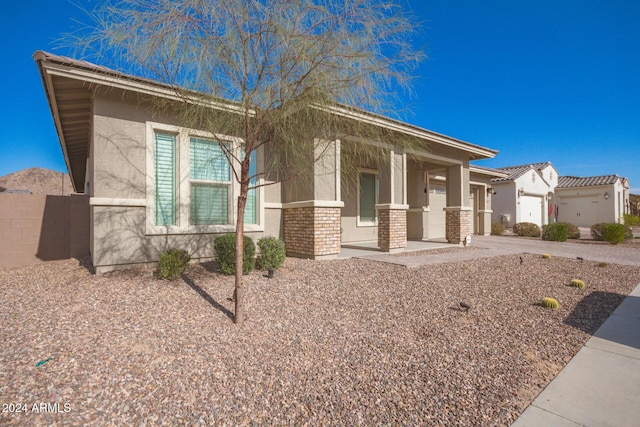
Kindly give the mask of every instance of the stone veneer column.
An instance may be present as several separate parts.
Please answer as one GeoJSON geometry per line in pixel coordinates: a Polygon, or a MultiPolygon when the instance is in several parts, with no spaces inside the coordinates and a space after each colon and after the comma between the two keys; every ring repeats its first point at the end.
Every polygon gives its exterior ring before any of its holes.
{"type": "Polygon", "coordinates": [[[289,207],[284,209],[284,237],[287,255],[290,256],[316,259],[329,258],[335,258],[340,251],[341,236],[340,232],[341,222],[341,207],[326,207],[312,206],[289,207]]]}
{"type": "Polygon", "coordinates": [[[444,209],[446,213],[446,238],[449,243],[461,243],[465,241],[466,237],[472,235],[472,223],[473,209],[469,207],[446,207],[444,209]]]}
{"type": "Polygon", "coordinates": [[[378,245],[383,252],[398,252],[403,251],[406,246],[407,240],[407,215],[408,205],[376,205],[378,216],[378,245]]]}

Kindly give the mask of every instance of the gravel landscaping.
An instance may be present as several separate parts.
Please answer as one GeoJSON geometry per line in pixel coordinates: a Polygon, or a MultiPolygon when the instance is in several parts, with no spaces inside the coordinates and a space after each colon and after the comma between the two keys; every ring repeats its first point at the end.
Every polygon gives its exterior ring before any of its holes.
{"type": "Polygon", "coordinates": [[[246,276],[248,318],[242,330],[231,322],[233,278],[211,273],[212,264],[191,265],[183,279],[170,283],[153,278],[151,270],[116,272],[94,277],[74,260],[0,270],[0,401],[3,411],[19,408],[22,412],[0,412],[0,425],[472,425],[509,425],[564,366],[640,280],[640,268],[560,258],[544,259],[537,254],[499,257],[411,268],[358,259],[317,262],[290,258],[271,280],[258,271],[246,276]],[[538,303],[542,297],[557,297],[559,310],[543,309],[538,303]],[[567,286],[574,277],[585,281],[585,290],[567,286]],[[472,307],[467,312],[460,307],[461,300],[472,307]]]}

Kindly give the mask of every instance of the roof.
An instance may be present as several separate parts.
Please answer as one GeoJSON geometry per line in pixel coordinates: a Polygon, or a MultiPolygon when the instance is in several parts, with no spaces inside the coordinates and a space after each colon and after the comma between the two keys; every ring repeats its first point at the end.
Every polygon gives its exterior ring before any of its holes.
{"type": "Polygon", "coordinates": [[[499,171],[508,175],[504,178],[496,178],[492,179],[492,182],[501,182],[512,181],[522,176],[528,172],[533,170],[537,172],[543,169],[548,166],[554,167],[550,162],[539,162],[539,163],[511,166],[496,168],[499,171]]]}
{"type": "Polygon", "coordinates": [[[503,178],[508,177],[506,173],[497,169],[482,166],[474,165],[473,164],[469,166],[470,172],[499,178],[503,178]]]}
{"type": "MultiPolygon", "coordinates": [[[[207,101],[203,100],[202,94],[186,91],[176,87],[141,77],[126,74],[82,60],[78,60],[37,50],[32,56],[38,65],[45,90],[48,99],[71,180],[76,192],[83,192],[91,129],[92,92],[97,85],[179,101],[185,101],[185,97],[178,92],[187,93],[188,101],[231,112],[239,112],[243,110],[239,104],[228,100],[211,99],[207,101]]],[[[466,152],[471,159],[493,158],[499,151],[469,143],[410,124],[355,108],[342,105],[337,105],[327,110],[334,114],[388,129],[466,152]]]]}
{"type": "Polygon", "coordinates": [[[559,177],[558,182],[557,188],[562,188],[585,187],[590,186],[611,185],[615,183],[622,178],[616,174],[612,175],[598,176],[587,177],[583,177],[563,176],[559,177]]]}

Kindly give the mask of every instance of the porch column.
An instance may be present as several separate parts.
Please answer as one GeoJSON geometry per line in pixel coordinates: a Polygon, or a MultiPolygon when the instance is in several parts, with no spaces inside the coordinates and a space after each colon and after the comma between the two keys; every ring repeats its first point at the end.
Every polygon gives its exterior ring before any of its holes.
{"type": "Polygon", "coordinates": [[[301,179],[290,183],[291,190],[285,193],[287,202],[283,203],[283,218],[284,238],[287,255],[297,257],[316,259],[333,259],[340,253],[341,245],[341,209],[345,205],[340,199],[340,141],[314,140],[315,157],[319,159],[308,167],[311,175],[312,188],[305,187],[301,179]]]}
{"type": "Polygon", "coordinates": [[[385,252],[402,252],[406,246],[407,238],[407,212],[409,208],[407,201],[407,162],[406,155],[399,150],[391,149],[384,158],[380,160],[379,166],[380,178],[380,203],[375,206],[378,219],[378,247],[385,252]]]}
{"type": "Polygon", "coordinates": [[[447,167],[446,181],[447,189],[447,205],[444,209],[446,213],[446,238],[449,243],[464,243],[467,236],[471,236],[473,215],[473,208],[469,206],[470,195],[469,172],[468,161],[461,164],[447,167]]]}
{"type": "Polygon", "coordinates": [[[491,192],[494,190],[486,184],[479,187],[478,208],[478,229],[475,234],[487,236],[491,234],[491,218],[492,214],[491,203],[491,192]]]}

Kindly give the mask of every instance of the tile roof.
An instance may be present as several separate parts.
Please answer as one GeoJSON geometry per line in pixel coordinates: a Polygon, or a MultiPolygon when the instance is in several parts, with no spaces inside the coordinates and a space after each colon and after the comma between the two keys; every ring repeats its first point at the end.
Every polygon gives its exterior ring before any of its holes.
{"type": "Polygon", "coordinates": [[[614,183],[621,178],[616,174],[612,175],[598,176],[584,177],[562,176],[558,178],[558,183],[557,188],[561,188],[584,187],[589,186],[610,185],[614,183]]]}
{"type": "Polygon", "coordinates": [[[551,164],[552,163],[548,162],[542,162],[530,164],[522,165],[511,166],[496,168],[497,170],[508,174],[507,178],[497,178],[490,180],[493,182],[500,182],[511,181],[516,179],[528,172],[532,170],[538,171],[551,164]]]}

